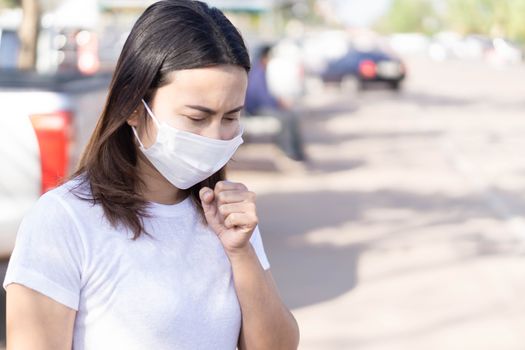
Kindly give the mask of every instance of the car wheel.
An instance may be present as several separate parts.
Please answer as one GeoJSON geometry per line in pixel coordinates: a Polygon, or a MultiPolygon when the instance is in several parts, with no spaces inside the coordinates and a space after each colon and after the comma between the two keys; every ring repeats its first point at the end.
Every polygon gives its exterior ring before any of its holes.
{"type": "Polygon", "coordinates": [[[391,89],[397,91],[399,91],[401,89],[401,85],[400,81],[394,81],[389,83],[391,89]]]}
{"type": "Polygon", "coordinates": [[[358,91],[363,91],[367,89],[368,88],[368,84],[365,80],[359,79],[358,81],[358,85],[357,87],[358,91]]]}

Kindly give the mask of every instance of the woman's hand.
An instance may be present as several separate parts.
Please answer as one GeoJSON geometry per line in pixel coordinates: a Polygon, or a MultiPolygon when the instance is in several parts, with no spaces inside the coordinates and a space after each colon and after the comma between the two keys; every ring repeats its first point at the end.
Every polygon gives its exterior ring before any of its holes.
{"type": "Polygon", "coordinates": [[[227,254],[234,253],[241,251],[248,247],[249,240],[258,222],[258,219],[256,214],[255,193],[249,191],[244,184],[225,181],[221,181],[216,184],[214,191],[207,187],[203,187],[199,193],[205,216],[208,224],[217,235],[224,247],[227,254]]]}

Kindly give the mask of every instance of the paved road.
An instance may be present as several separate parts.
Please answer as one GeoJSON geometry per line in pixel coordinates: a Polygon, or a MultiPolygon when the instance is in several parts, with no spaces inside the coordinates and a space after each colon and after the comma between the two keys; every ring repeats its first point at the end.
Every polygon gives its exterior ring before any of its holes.
{"type": "Polygon", "coordinates": [[[256,145],[245,148],[238,158],[257,159],[269,165],[258,172],[239,169],[232,177],[247,182],[257,193],[264,241],[283,297],[298,319],[302,332],[301,349],[407,350],[416,349],[464,349],[517,350],[525,347],[525,222],[525,66],[499,70],[476,63],[456,62],[434,63],[421,59],[410,59],[410,78],[401,94],[376,90],[354,96],[351,92],[326,91],[312,94],[306,101],[303,123],[311,162],[305,167],[284,161],[275,149],[256,145]]]}

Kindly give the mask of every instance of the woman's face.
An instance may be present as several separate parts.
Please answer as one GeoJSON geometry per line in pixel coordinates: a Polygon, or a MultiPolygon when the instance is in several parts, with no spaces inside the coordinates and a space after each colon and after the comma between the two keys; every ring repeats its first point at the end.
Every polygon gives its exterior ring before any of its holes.
{"type": "MultiPolygon", "coordinates": [[[[158,89],[149,105],[159,122],[164,122],[177,129],[190,132],[213,139],[229,140],[235,137],[239,130],[239,117],[244,104],[247,85],[247,74],[244,68],[232,65],[221,65],[212,67],[174,71],[170,77],[170,83],[158,89]]],[[[146,149],[156,141],[157,131],[155,124],[149,116],[145,126],[142,120],[135,116],[127,120],[129,125],[136,126],[141,140],[146,149]]]]}

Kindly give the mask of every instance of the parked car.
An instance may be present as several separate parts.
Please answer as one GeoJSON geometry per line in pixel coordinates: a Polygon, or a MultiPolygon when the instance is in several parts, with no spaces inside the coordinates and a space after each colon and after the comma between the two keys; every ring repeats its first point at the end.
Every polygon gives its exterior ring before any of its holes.
{"type": "Polygon", "coordinates": [[[2,169],[0,173],[0,258],[8,258],[14,246],[17,230],[22,218],[42,193],[58,185],[62,178],[70,174],[74,167],[103,106],[109,80],[109,76],[71,76],[43,75],[32,72],[24,72],[13,70],[0,71],[0,105],[2,109],[0,116],[0,161],[2,169]]]}
{"type": "Polygon", "coordinates": [[[0,28],[0,69],[15,69],[17,64],[17,54],[19,50],[20,44],[17,34],[16,30],[4,28],[0,28]]]}
{"type": "Polygon", "coordinates": [[[359,88],[364,88],[368,83],[379,82],[385,82],[393,89],[399,89],[406,74],[406,69],[404,64],[397,56],[378,49],[370,51],[363,51],[351,49],[342,57],[329,63],[326,68],[321,74],[322,81],[329,83],[342,83],[348,78],[352,78],[357,79],[359,88]]]}

